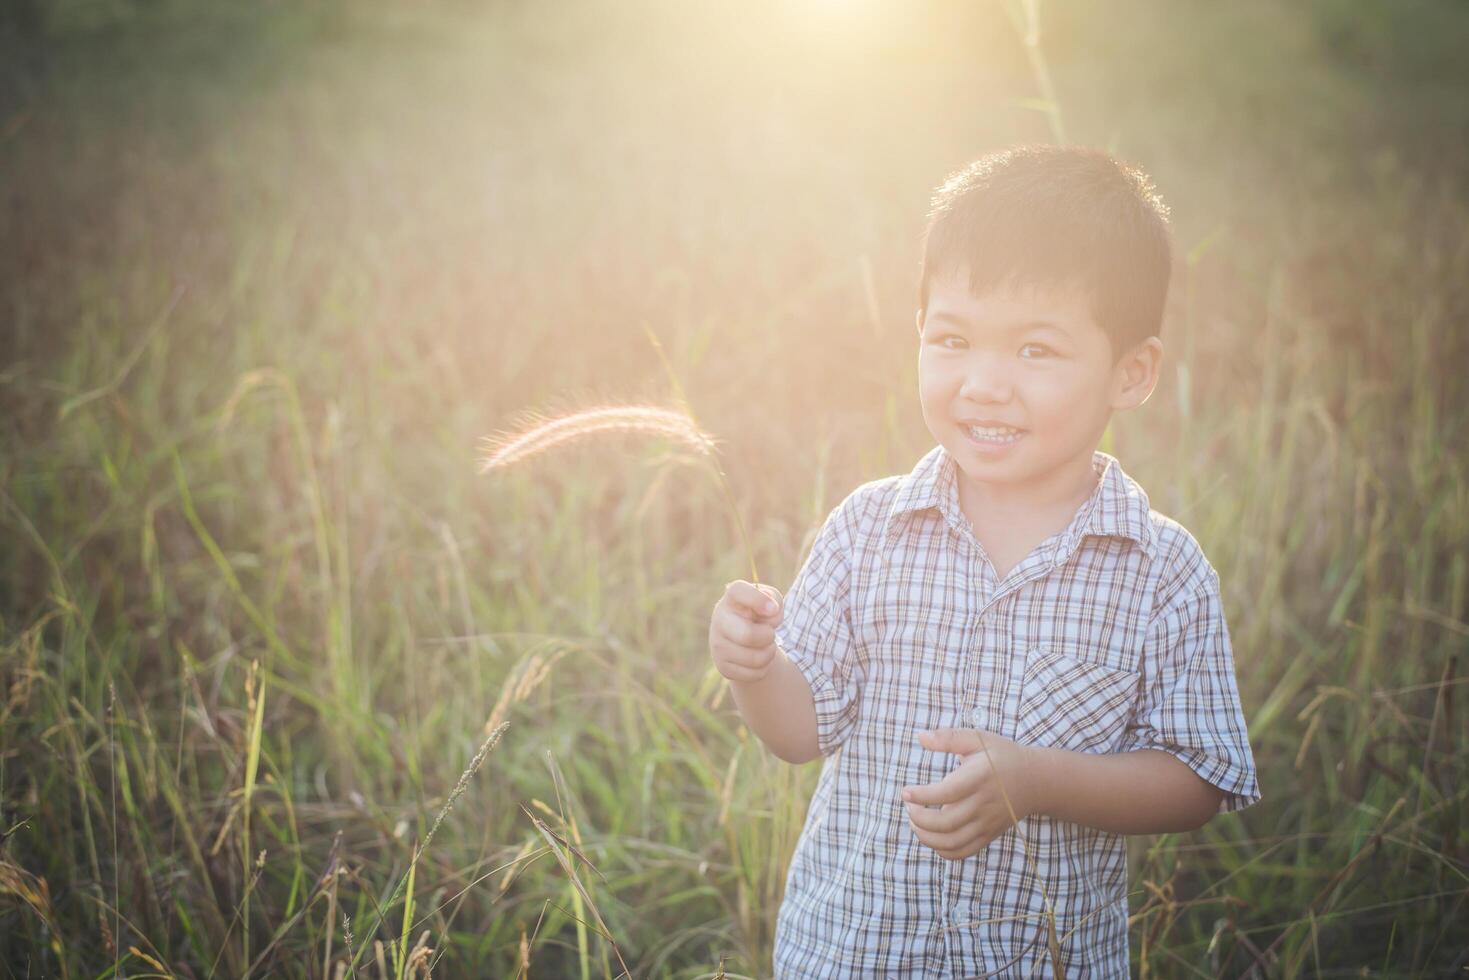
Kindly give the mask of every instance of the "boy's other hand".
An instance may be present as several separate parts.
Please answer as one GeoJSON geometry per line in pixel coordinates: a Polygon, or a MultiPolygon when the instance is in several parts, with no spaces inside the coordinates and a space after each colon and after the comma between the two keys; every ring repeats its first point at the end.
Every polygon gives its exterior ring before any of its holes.
{"type": "Polygon", "coordinates": [[[938,783],[904,787],[902,793],[913,831],[920,841],[948,860],[960,860],[979,853],[1017,821],[1039,810],[1037,782],[1032,758],[1034,750],[991,732],[975,729],[943,729],[919,734],[919,743],[929,750],[963,755],[962,763],[938,783]],[[928,809],[928,805],[941,805],[940,809],[928,809]]]}
{"type": "Polygon", "coordinates": [[[783,614],[780,591],[771,586],[736,580],[727,585],[725,593],[716,605],[711,616],[709,643],[711,656],[719,672],[729,680],[747,683],[759,680],[765,676],[776,653],[774,628],[782,622],[783,614]]]}

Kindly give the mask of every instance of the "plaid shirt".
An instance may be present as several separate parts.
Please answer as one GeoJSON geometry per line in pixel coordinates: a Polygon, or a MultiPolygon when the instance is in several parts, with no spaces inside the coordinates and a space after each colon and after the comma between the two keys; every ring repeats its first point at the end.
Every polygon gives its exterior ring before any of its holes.
{"type": "Polygon", "coordinates": [[[1000,581],[959,508],[954,460],[940,445],[907,475],[866,483],[831,512],[787,596],[776,642],[808,680],[815,700],[819,748],[825,760],[791,864],[775,937],[777,977],[927,976],[1050,976],[1041,882],[1055,910],[1066,977],[1125,977],[1129,970],[1126,838],[1046,816],[1028,816],[975,856],[952,863],[915,839],[899,797],[901,786],[935,783],[960,763],[959,756],[923,749],[916,733],[943,727],[979,727],[1025,744],[1100,754],[1154,748],[1170,753],[1225,793],[1220,812],[1242,809],[1260,799],[1214,570],[1185,528],[1150,509],[1146,495],[1110,455],[1095,453],[1099,484],[1066,528],[1040,544],[1000,581]]]}

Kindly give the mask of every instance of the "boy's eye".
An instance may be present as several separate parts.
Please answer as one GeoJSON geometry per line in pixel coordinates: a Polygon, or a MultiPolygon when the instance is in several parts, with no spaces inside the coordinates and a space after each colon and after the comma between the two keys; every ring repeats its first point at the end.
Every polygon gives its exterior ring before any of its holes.
{"type": "Polygon", "coordinates": [[[934,342],[940,346],[953,350],[962,349],[967,346],[967,341],[963,338],[954,334],[943,334],[936,338],[934,342]],[[957,344],[950,342],[957,342],[957,344]]]}
{"type": "Polygon", "coordinates": [[[1020,356],[1030,359],[1051,356],[1055,352],[1046,345],[1037,343],[1029,343],[1022,346],[1020,350],[1020,356]]]}

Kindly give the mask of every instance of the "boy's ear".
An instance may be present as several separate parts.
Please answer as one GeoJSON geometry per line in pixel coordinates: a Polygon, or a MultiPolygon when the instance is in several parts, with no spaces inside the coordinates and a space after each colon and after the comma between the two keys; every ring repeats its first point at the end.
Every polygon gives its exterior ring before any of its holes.
{"type": "Polygon", "coordinates": [[[1152,393],[1160,377],[1163,354],[1163,347],[1160,339],[1155,336],[1147,338],[1123,354],[1113,369],[1113,388],[1112,409],[1124,410],[1138,407],[1144,403],[1152,393]]]}

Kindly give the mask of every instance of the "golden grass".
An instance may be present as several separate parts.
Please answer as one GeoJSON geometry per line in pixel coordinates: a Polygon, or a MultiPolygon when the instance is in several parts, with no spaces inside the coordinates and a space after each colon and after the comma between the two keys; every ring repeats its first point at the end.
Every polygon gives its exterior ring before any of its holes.
{"type": "MultiPolygon", "coordinates": [[[[927,445],[909,371],[914,247],[926,191],[947,169],[999,144],[1064,133],[1144,163],[1174,204],[1181,251],[1165,336],[1173,368],[1146,409],[1116,424],[1117,455],[1198,538],[1221,576],[1265,802],[1192,833],[1136,842],[1129,882],[1137,975],[1435,975],[1461,967],[1467,743],[1461,718],[1469,599],[1469,468],[1456,446],[1469,425],[1462,284],[1469,281],[1462,124],[1434,118],[1465,103],[1452,5],[1422,5],[1388,24],[1333,5],[1009,5],[938,4],[837,50],[822,31],[741,7],[713,31],[659,3],[595,9],[526,4],[481,20],[441,5],[237,5],[211,25],[208,2],[72,37],[58,21],[31,101],[0,127],[13,206],[0,215],[0,288],[12,326],[0,383],[0,602],[0,960],[51,975],[161,974],[398,977],[430,963],[441,976],[614,976],[623,957],[634,976],[767,975],[776,913],[817,770],[773,760],[731,712],[703,652],[703,615],[751,537],[781,585],[837,494],[907,467],[927,445]],[[700,466],[739,458],[739,536],[696,496],[657,493],[613,486],[559,453],[626,436],[700,466]],[[475,473],[476,438],[522,404],[552,408],[487,443],[550,471],[493,487],[475,473]],[[509,720],[491,778],[460,776],[484,737],[509,720]],[[1040,13],[1066,42],[1041,66],[1040,13]],[[531,820],[515,805],[553,792],[559,806],[531,820]],[[668,339],[651,356],[636,327],[651,320],[668,339]]],[[[1048,973],[1039,907],[1024,961],[1048,973]]]]}
{"type": "MultiPolygon", "coordinates": [[[[650,405],[606,405],[549,417],[528,412],[520,426],[484,438],[481,445],[485,455],[481,462],[480,473],[488,473],[504,469],[570,443],[595,435],[636,435],[667,440],[693,450],[707,465],[720,486],[729,514],[743,545],[752,581],[760,582],[758,567],[743,517],[723,469],[719,464],[714,437],[699,427],[689,412],[650,405]]],[[[667,362],[655,334],[648,330],[648,336],[682,398],[682,391],[667,362]]]]}
{"type": "Polygon", "coordinates": [[[512,430],[486,437],[482,446],[485,452],[480,471],[486,473],[522,462],[546,452],[594,435],[631,434],[670,440],[707,456],[714,451],[714,439],[698,428],[690,417],[682,412],[651,405],[629,405],[625,406],[601,406],[553,417],[529,416],[524,424],[512,430]]]}

